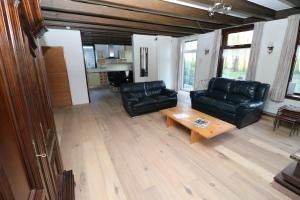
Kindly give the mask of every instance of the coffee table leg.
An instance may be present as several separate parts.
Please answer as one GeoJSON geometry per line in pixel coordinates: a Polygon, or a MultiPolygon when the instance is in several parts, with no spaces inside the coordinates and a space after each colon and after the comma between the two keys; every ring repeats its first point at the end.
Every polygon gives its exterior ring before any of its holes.
{"type": "Polygon", "coordinates": [[[200,140],[201,139],[201,135],[198,133],[192,130],[191,131],[190,144],[192,144],[200,140]]]}
{"type": "Polygon", "coordinates": [[[168,128],[169,127],[176,125],[175,124],[175,122],[172,118],[168,117],[167,118],[166,123],[168,128]]]}

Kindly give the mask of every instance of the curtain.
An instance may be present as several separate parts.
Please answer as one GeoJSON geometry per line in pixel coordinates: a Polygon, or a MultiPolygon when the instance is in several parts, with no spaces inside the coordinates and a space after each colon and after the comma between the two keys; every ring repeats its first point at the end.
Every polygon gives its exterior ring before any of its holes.
{"type": "Polygon", "coordinates": [[[212,54],[210,68],[209,75],[207,83],[208,85],[208,81],[212,78],[216,76],[217,70],[219,59],[219,54],[221,46],[222,40],[222,31],[221,29],[213,31],[215,32],[214,42],[212,50],[212,54]]]}
{"type": "Polygon", "coordinates": [[[276,76],[274,80],[272,85],[270,97],[272,101],[279,102],[283,102],[285,98],[286,89],[288,84],[290,71],[292,66],[293,58],[295,49],[295,45],[297,40],[298,31],[299,27],[300,15],[293,15],[288,18],[288,24],[287,31],[286,31],[283,45],[277,70],[276,76]]]}
{"type": "Polygon", "coordinates": [[[246,76],[246,80],[255,80],[256,72],[258,63],[258,59],[261,47],[261,44],[264,26],[265,22],[257,22],[256,24],[255,22],[253,37],[251,48],[251,50],[249,62],[246,76]]]}

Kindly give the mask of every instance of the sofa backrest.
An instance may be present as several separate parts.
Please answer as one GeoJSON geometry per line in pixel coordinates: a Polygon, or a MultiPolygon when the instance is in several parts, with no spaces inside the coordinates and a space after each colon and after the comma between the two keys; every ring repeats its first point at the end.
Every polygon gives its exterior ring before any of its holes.
{"type": "Polygon", "coordinates": [[[207,93],[207,95],[213,98],[221,100],[226,100],[228,96],[231,85],[233,82],[233,80],[222,78],[212,78],[209,83],[209,87],[207,93]]]}
{"type": "Polygon", "coordinates": [[[222,100],[227,100],[237,104],[242,103],[246,103],[254,100],[259,101],[264,101],[267,97],[270,85],[268,84],[263,84],[259,82],[255,81],[245,81],[235,80],[223,78],[212,78],[209,83],[207,94],[210,97],[222,100]]]}
{"type": "Polygon", "coordinates": [[[137,97],[139,98],[144,97],[146,96],[145,85],[145,83],[143,82],[139,83],[131,83],[123,84],[120,89],[121,94],[128,93],[132,96],[137,97]]]}
{"type": "Polygon", "coordinates": [[[162,90],[166,88],[166,86],[164,82],[165,81],[151,81],[153,82],[148,82],[144,83],[146,84],[146,95],[148,96],[157,95],[161,94],[162,90]]]}
{"type": "Polygon", "coordinates": [[[153,81],[151,82],[145,82],[135,83],[123,84],[120,89],[120,92],[123,93],[128,93],[132,96],[140,98],[143,97],[148,96],[157,95],[161,94],[162,90],[166,88],[164,81],[153,81]]]}
{"type": "Polygon", "coordinates": [[[260,84],[259,82],[253,81],[243,81],[237,80],[232,83],[227,100],[232,102],[235,103],[246,103],[251,101],[254,100],[254,96],[255,98],[257,88],[260,84]]]}

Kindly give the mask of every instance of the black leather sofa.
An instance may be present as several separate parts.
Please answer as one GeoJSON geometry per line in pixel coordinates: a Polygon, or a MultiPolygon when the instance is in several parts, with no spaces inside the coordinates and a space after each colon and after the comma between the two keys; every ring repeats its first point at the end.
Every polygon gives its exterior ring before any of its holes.
{"type": "Polygon", "coordinates": [[[251,81],[241,81],[222,78],[212,78],[209,83],[208,89],[204,91],[194,91],[190,92],[192,107],[193,108],[205,113],[213,116],[233,124],[237,126],[237,128],[242,128],[255,122],[260,119],[266,98],[267,98],[270,86],[269,84],[264,84],[259,82],[251,81]]]}
{"type": "Polygon", "coordinates": [[[152,82],[130,83],[122,85],[120,90],[122,98],[123,105],[128,114],[133,117],[139,115],[146,113],[157,111],[167,108],[174,107],[177,105],[177,92],[172,90],[166,89],[165,83],[162,81],[154,81],[152,82]]]}

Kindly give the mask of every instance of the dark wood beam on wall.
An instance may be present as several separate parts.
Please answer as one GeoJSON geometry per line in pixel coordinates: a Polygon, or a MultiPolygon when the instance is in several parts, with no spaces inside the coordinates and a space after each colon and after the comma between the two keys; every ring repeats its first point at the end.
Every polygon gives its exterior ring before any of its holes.
{"type": "Polygon", "coordinates": [[[122,37],[115,35],[98,35],[96,36],[82,36],[82,39],[108,39],[113,38],[111,39],[126,40],[131,40],[132,36],[122,37]]]}
{"type": "MultiPolygon", "coordinates": [[[[251,16],[258,17],[266,19],[274,19],[275,17],[275,11],[269,8],[256,4],[255,3],[243,0],[224,0],[224,4],[225,3],[232,6],[232,11],[238,12],[240,13],[247,14],[251,16]]],[[[214,4],[214,1],[208,0],[192,0],[203,4],[212,5],[214,4]]]]}
{"type": "Polygon", "coordinates": [[[276,19],[280,19],[287,18],[289,16],[297,14],[300,14],[300,8],[292,8],[288,9],[282,10],[276,12],[276,19]]]}
{"type": "Polygon", "coordinates": [[[235,25],[239,24],[243,24],[243,19],[241,18],[231,16],[223,14],[216,13],[213,18],[209,17],[207,10],[178,5],[173,3],[166,2],[161,0],[72,0],[74,1],[97,4],[112,7],[122,8],[130,10],[142,12],[146,12],[159,15],[168,16],[178,18],[193,20],[213,23],[222,24],[235,25]]]}
{"type": "Polygon", "coordinates": [[[133,35],[131,34],[122,34],[110,32],[99,32],[95,33],[87,32],[81,32],[82,37],[88,37],[86,38],[91,37],[106,36],[110,36],[124,38],[129,38],[133,35]]]}
{"type": "Polygon", "coordinates": [[[114,27],[110,26],[106,26],[90,24],[86,24],[70,22],[57,21],[53,20],[45,20],[45,23],[48,28],[53,28],[66,29],[67,26],[71,27],[71,29],[85,31],[93,32],[97,32],[100,30],[106,30],[111,31],[111,30],[115,31],[124,32],[129,32],[133,34],[139,34],[158,35],[163,35],[176,37],[180,37],[190,35],[190,34],[179,33],[165,32],[164,31],[148,30],[138,29],[132,28],[114,27]]]}
{"type": "Polygon", "coordinates": [[[84,15],[88,15],[118,19],[122,19],[140,22],[154,23],[164,25],[176,26],[189,28],[202,29],[200,28],[212,30],[225,27],[224,25],[202,22],[191,20],[166,16],[158,15],[145,12],[140,12],[124,9],[86,3],[70,1],[54,0],[42,0],[41,6],[43,10],[60,11],[64,12],[84,15]]]}
{"type": "Polygon", "coordinates": [[[300,7],[300,1],[298,0],[278,0],[284,3],[286,3],[293,7],[300,7]]]}
{"type": "Polygon", "coordinates": [[[95,40],[91,39],[93,40],[82,40],[82,42],[84,45],[91,44],[113,44],[128,45],[132,45],[131,39],[130,41],[122,40],[118,40],[114,39],[110,40],[109,39],[101,40],[95,40]]]}
{"type": "Polygon", "coordinates": [[[106,18],[104,18],[89,16],[74,14],[60,12],[52,11],[43,11],[43,15],[46,21],[47,20],[54,20],[58,21],[71,22],[87,24],[93,24],[97,25],[110,26],[128,28],[132,28],[148,30],[159,31],[170,32],[181,33],[192,34],[203,33],[203,30],[199,29],[183,28],[184,27],[168,26],[160,25],[147,23],[137,22],[121,20],[106,18]]]}

